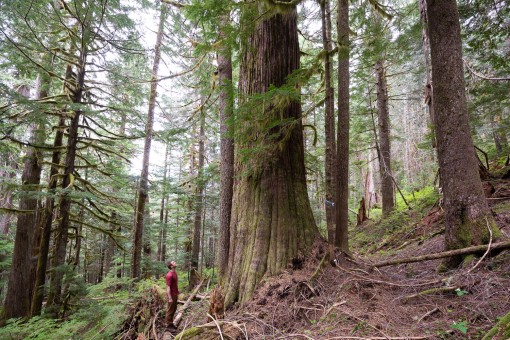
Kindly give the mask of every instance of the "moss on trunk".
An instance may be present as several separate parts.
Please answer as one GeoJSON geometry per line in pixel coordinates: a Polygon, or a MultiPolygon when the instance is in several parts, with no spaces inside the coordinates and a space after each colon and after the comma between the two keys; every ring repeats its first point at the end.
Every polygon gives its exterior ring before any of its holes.
{"type": "MultiPolygon", "coordinates": [[[[256,286],[264,276],[271,276],[286,268],[293,258],[300,256],[310,247],[318,233],[316,228],[308,198],[305,175],[303,138],[299,97],[299,88],[295,85],[289,85],[289,76],[299,68],[299,50],[295,6],[283,12],[265,16],[257,25],[247,41],[241,69],[240,90],[243,97],[240,112],[241,125],[238,130],[233,204],[230,228],[230,254],[226,277],[226,306],[236,301],[245,302],[252,296],[256,286]]],[[[264,10],[253,3],[246,11],[264,10]]]]}

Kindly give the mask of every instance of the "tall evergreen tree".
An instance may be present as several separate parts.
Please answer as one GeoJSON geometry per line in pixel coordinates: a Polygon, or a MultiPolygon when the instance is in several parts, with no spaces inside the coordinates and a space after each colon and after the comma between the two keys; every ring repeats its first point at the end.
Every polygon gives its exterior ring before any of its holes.
{"type": "MultiPolygon", "coordinates": [[[[445,222],[445,246],[448,250],[486,243],[489,239],[489,227],[496,235],[497,227],[487,205],[478,171],[478,167],[469,126],[463,70],[462,51],[459,18],[456,0],[444,0],[442,1],[427,1],[427,24],[430,40],[432,75],[434,94],[432,100],[436,122],[436,133],[438,157],[444,196],[445,222]]],[[[445,260],[445,265],[450,267],[458,265],[462,261],[462,257],[458,256],[445,260]]]]}
{"type": "Polygon", "coordinates": [[[338,57],[338,118],[337,141],[337,193],[336,224],[335,245],[341,248],[344,252],[349,252],[348,235],[348,209],[349,187],[349,131],[350,123],[349,100],[349,86],[350,82],[349,61],[350,46],[349,31],[349,0],[338,0],[337,7],[337,21],[338,57]]]}
{"type": "Polygon", "coordinates": [[[137,194],[137,204],[135,214],[135,222],[133,235],[133,244],[131,264],[131,278],[140,278],[141,272],[141,259],[143,236],[145,207],[148,196],[149,186],[148,188],[149,163],[153,133],[154,117],[154,113],[156,105],[158,81],[158,72],[161,59],[161,50],[164,33],[164,26],[167,9],[167,4],[161,4],[160,15],[158,29],[155,46],[155,52],[152,71],[151,85],[147,118],[145,129],[145,134],[144,151],[139,186],[137,194]]]}
{"type": "Polygon", "coordinates": [[[375,65],[375,69],[377,81],[377,112],[378,110],[379,141],[377,151],[378,151],[379,165],[381,180],[382,208],[383,215],[387,215],[394,210],[395,200],[395,194],[393,182],[393,175],[391,171],[391,151],[390,128],[390,124],[388,102],[388,93],[386,77],[386,72],[383,59],[379,59],[375,65]]]}
{"type": "Polygon", "coordinates": [[[322,35],[324,54],[324,74],[325,90],[326,94],[325,99],[325,116],[324,121],[326,150],[325,151],[325,172],[326,202],[325,206],[328,236],[328,242],[332,247],[335,242],[335,204],[337,195],[335,195],[336,183],[336,148],[335,125],[334,103],[333,70],[331,59],[331,34],[331,17],[329,0],[320,0],[322,28],[322,35]]]}
{"type": "Polygon", "coordinates": [[[283,4],[277,8],[263,1],[246,4],[242,18],[242,24],[247,25],[255,21],[255,26],[245,40],[240,75],[240,91],[243,97],[243,106],[240,113],[246,120],[241,123],[239,136],[244,136],[236,155],[234,194],[230,234],[230,256],[227,274],[226,303],[231,304],[235,301],[245,302],[251,297],[257,284],[264,275],[273,275],[284,269],[291,260],[296,258],[314,242],[317,231],[308,199],[305,175],[302,125],[299,93],[292,84],[287,84],[290,75],[300,67],[300,56],[297,31],[297,19],[295,3],[283,4]],[[279,94],[278,87],[286,88],[279,94]]]}
{"type": "MultiPolygon", "coordinates": [[[[21,195],[19,204],[19,208],[23,213],[18,215],[16,229],[15,241],[12,264],[15,269],[10,272],[8,287],[4,307],[4,316],[6,319],[14,317],[26,317],[30,315],[30,308],[33,289],[33,278],[32,271],[33,267],[32,254],[38,216],[40,212],[38,195],[43,159],[42,152],[35,147],[43,144],[45,139],[44,124],[36,121],[30,125],[30,142],[33,146],[27,148],[24,163],[22,178],[21,195]]],[[[45,92],[48,84],[42,84],[39,80],[38,97],[46,97],[45,92]]]]}
{"type": "Polygon", "coordinates": [[[230,13],[226,13],[221,19],[222,29],[218,35],[223,41],[218,52],[218,75],[219,89],[220,131],[220,191],[219,242],[217,259],[218,273],[221,280],[224,278],[228,264],[230,253],[229,249],[230,231],[230,221],[231,217],[234,175],[234,145],[231,120],[233,115],[234,104],[232,76],[232,52],[227,40],[226,29],[230,23],[230,13]]]}

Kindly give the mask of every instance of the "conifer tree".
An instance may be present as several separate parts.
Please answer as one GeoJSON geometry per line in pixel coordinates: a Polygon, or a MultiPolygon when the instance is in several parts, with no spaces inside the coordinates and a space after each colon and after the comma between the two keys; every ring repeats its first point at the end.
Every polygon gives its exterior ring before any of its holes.
{"type": "MultiPolygon", "coordinates": [[[[432,101],[436,122],[436,133],[439,168],[444,194],[445,224],[445,246],[447,250],[456,249],[485,243],[489,241],[489,228],[492,229],[492,234],[497,235],[497,227],[487,204],[482,187],[469,126],[463,69],[460,28],[457,4],[455,0],[444,0],[442,1],[427,1],[427,25],[430,41],[432,72],[432,78],[434,89],[434,94],[432,101]]],[[[447,260],[443,263],[449,268],[457,265],[462,261],[462,257],[458,256],[447,260]]]]}
{"type": "Polygon", "coordinates": [[[296,6],[292,3],[273,6],[262,0],[245,6],[241,22],[249,27],[252,22],[255,26],[248,34],[244,44],[240,75],[240,92],[242,96],[241,121],[237,134],[244,139],[239,144],[236,156],[234,193],[230,231],[230,258],[227,272],[226,305],[231,304],[235,301],[244,302],[250,298],[256,286],[263,276],[276,274],[282,270],[293,260],[299,262],[299,255],[306,251],[314,241],[317,232],[308,197],[305,177],[303,139],[299,91],[295,92],[293,84],[288,85],[289,76],[300,67],[300,54],[298,42],[296,6]],[[286,88],[283,94],[279,94],[278,87],[286,88]]]}

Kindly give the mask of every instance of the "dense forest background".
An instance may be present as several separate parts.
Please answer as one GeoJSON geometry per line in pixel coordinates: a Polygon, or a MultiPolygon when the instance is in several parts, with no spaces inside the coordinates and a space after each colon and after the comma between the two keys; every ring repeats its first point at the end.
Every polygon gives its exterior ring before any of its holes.
{"type": "MultiPolygon", "coordinates": [[[[147,290],[166,273],[166,260],[177,260],[181,287],[191,290],[205,278],[226,288],[226,304],[249,301],[260,280],[279,272],[303,249],[310,249],[318,234],[331,245],[351,257],[361,251],[360,225],[372,221],[397,220],[409,211],[420,209],[422,202],[442,204],[443,189],[450,180],[439,169],[437,158],[459,156],[460,167],[471,168],[484,180],[508,170],[510,150],[510,3],[506,0],[473,0],[447,1],[458,8],[462,54],[468,129],[476,151],[462,150],[444,157],[444,146],[435,131],[441,114],[433,105],[434,63],[448,59],[448,45],[439,46],[427,25],[427,1],[272,1],[181,1],[111,0],[35,1],[0,1],[0,295],[4,319],[19,318],[45,320],[45,332],[51,335],[54,320],[65,320],[86,310],[81,304],[105,294],[136,294],[147,290]],[[261,258],[269,257],[262,271],[246,269],[245,257],[261,258]],[[268,251],[260,245],[267,235],[268,251]]],[[[447,227],[447,250],[487,243],[485,221],[478,240],[465,242],[447,227]]],[[[491,237],[501,235],[484,216],[491,237]]]]}

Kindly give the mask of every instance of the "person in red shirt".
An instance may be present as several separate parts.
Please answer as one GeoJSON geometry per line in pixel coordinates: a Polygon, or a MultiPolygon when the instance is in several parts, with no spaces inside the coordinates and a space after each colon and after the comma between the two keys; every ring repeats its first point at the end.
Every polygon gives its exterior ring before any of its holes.
{"type": "Polygon", "coordinates": [[[178,279],[176,271],[177,262],[173,261],[166,263],[169,271],[166,275],[166,293],[168,300],[165,319],[168,328],[172,328],[175,329],[176,327],[173,322],[173,319],[177,308],[178,296],[179,292],[178,287],[178,279]]]}

